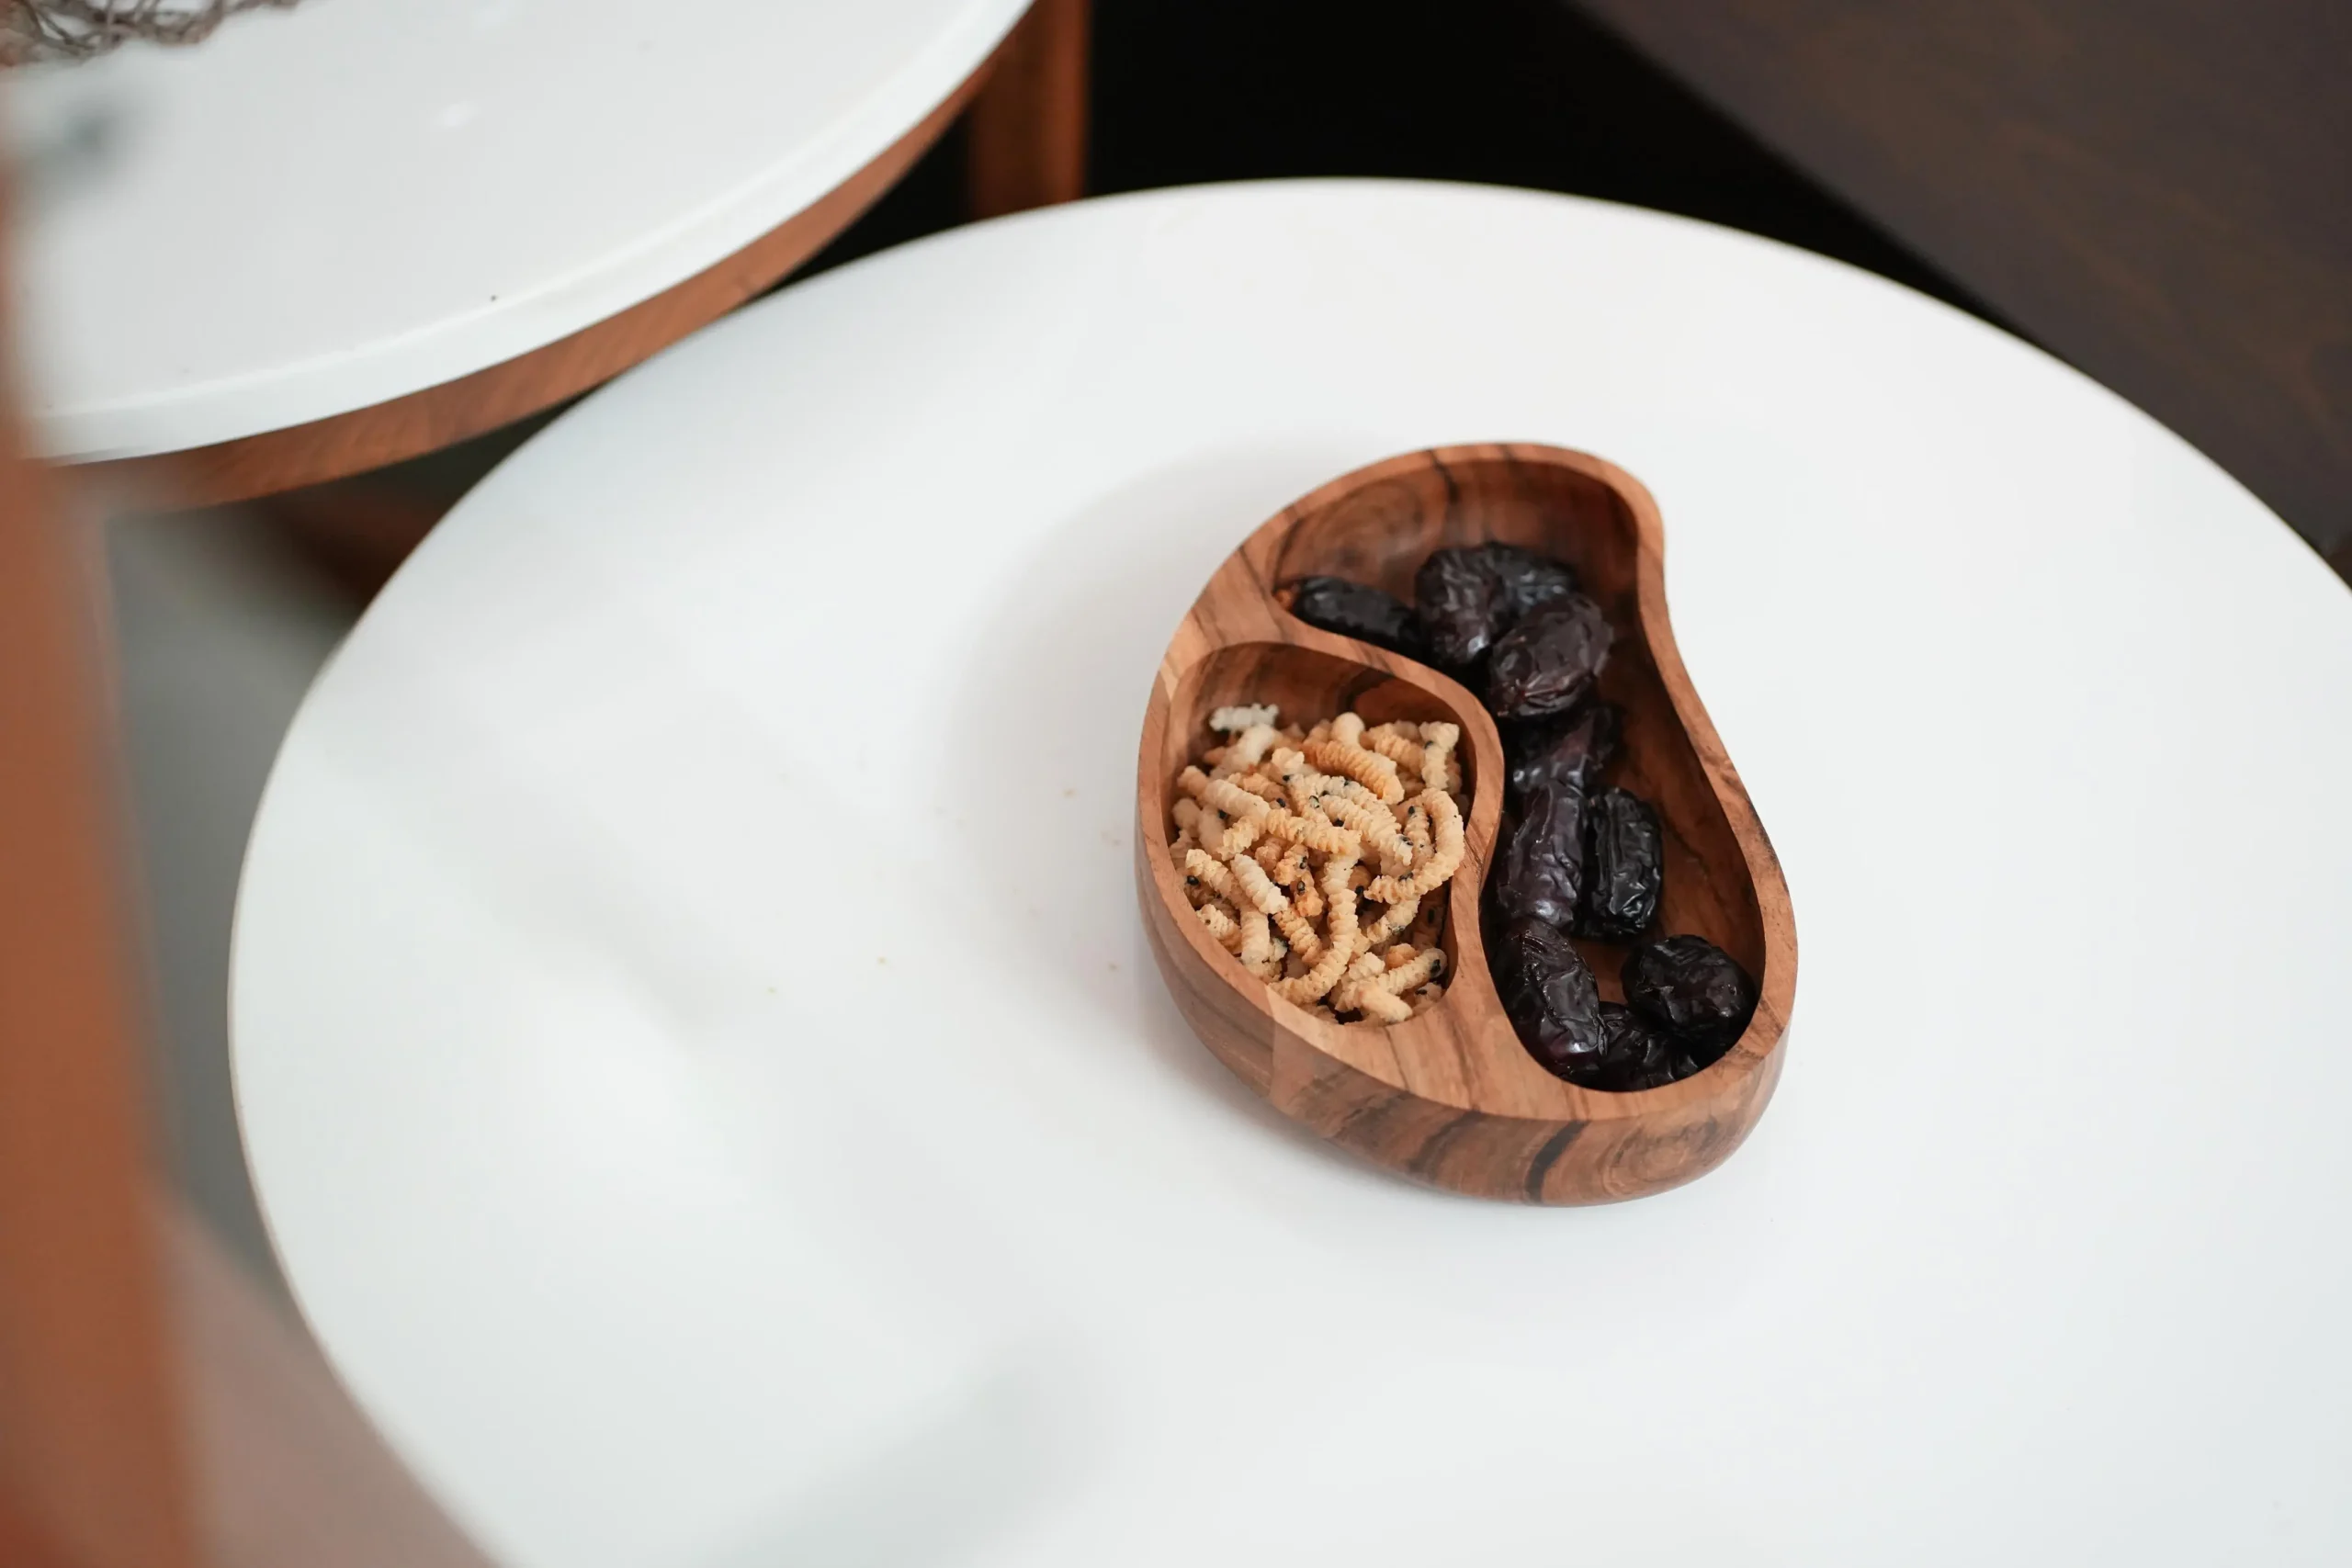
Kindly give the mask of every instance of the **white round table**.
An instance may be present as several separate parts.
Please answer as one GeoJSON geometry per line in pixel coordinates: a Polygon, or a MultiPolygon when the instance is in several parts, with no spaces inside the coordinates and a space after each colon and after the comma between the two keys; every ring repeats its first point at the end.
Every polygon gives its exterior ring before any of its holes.
{"type": "Polygon", "coordinates": [[[1164,191],[967,229],[820,277],[690,341],[571,411],[481,485],[402,570],[313,690],[269,784],[241,895],[232,1002],[238,1093],[261,1200],[302,1309],[359,1399],[432,1488],[498,1554],[530,1567],[802,1562],[1048,1565],[1464,1562],[2336,1564],[2352,1558],[2352,1141],[2344,1136],[2352,941],[2352,597],[2271,513],[2151,419],[2030,347],[1896,286],[1792,249],[1670,217],[1545,195],[1384,182],[1164,191]],[[1720,1171],[1667,1196],[1599,1211],[1518,1209],[1423,1191],[1322,1145],[1268,1111],[1188,1035],[1144,951],[1128,865],[1134,739],[1163,638],[1216,560],[1259,520],[1329,476],[1409,446],[1495,437],[1587,447],[1641,476],[1664,508],[1674,625],[1690,671],[1787,865],[1804,952],[1786,1078],[1753,1140],[1720,1171]]]}
{"type": "Polygon", "coordinates": [[[199,46],[175,51],[134,44],[91,63],[29,70],[10,82],[11,144],[34,159],[17,239],[33,435],[49,456],[76,462],[199,448],[362,410],[518,358],[680,285],[810,208],[882,155],[956,96],[1023,13],[1025,0],[710,0],[685,9],[613,0],[309,0],[293,12],[241,15],[199,46]]]}

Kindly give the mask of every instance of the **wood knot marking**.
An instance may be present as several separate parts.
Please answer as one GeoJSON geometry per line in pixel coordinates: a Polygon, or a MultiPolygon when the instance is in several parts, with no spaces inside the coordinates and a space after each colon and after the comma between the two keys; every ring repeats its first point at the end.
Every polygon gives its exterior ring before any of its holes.
{"type": "Polygon", "coordinates": [[[1578,1139],[1589,1123],[1580,1121],[1572,1121],[1561,1124],[1539,1147],[1530,1164],[1524,1184],[1524,1190],[1529,1202],[1544,1202],[1544,1187],[1548,1175],[1559,1160],[1578,1139]]]}

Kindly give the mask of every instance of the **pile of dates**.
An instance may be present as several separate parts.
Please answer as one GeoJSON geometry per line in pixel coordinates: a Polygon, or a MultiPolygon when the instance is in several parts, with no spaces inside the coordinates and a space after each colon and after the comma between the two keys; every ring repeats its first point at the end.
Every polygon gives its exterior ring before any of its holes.
{"type": "Polygon", "coordinates": [[[1605,614],[1566,564],[1517,546],[1494,543],[1434,551],[1417,571],[1413,605],[1366,585],[1324,575],[1297,578],[1281,590],[1291,612],[1308,624],[1430,663],[1481,695],[1502,737],[1508,766],[1502,845],[1487,885],[1488,958],[1505,1008],[1529,1052],[1555,1075],[1586,1088],[1629,1092],[1669,1084],[1714,1062],[1744,1032],[1757,1001],[1757,982],[1724,951],[1697,935],[1653,936],[1664,879],[1660,822],[1648,802],[1603,778],[1621,744],[1624,712],[1596,694],[1615,636],[1605,614]],[[1572,939],[1630,945],[1620,972],[1625,1003],[1601,1001],[1593,973],[1572,939]]]}

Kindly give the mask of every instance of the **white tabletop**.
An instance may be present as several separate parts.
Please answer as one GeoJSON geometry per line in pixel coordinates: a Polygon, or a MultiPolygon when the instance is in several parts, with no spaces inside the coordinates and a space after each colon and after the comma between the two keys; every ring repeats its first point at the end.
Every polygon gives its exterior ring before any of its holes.
{"type": "Polygon", "coordinates": [[[1602,204],[1495,189],[1345,182],[1160,192],[963,230],[820,278],[708,331],[587,400],[490,477],[400,573],[314,689],[271,782],[246,868],[234,964],[235,1070],[259,1192],[299,1300],[358,1397],[447,1505],[514,1564],[1493,1562],[2330,1563],[2352,1561],[2352,1154],[2346,954],[2352,952],[2352,597],[2275,517],[2189,447],[2103,389],[1978,321],[1846,266],[1718,229],[1602,204]],[[1579,446],[1628,466],[1662,502],[1674,624],[1690,671],[1786,863],[1804,954],[1784,1083],[1749,1145],[1690,1188],[1600,1211],[1518,1209],[1423,1191],[1326,1147],[1269,1112],[1189,1037],[1146,953],[1128,861],[1134,743],[1163,639],[1216,561],[1263,516],[1327,477],[1416,445],[1503,438],[1579,446]]]}
{"type": "Polygon", "coordinates": [[[237,17],[201,45],[178,51],[134,45],[91,63],[12,73],[10,146],[35,158],[16,245],[35,437],[51,456],[81,460],[183,449],[333,415],[420,389],[525,354],[680,283],[807,207],[913,129],[980,63],[1024,9],[1023,0],[713,0],[674,6],[635,0],[306,0],[297,10],[237,17]]]}

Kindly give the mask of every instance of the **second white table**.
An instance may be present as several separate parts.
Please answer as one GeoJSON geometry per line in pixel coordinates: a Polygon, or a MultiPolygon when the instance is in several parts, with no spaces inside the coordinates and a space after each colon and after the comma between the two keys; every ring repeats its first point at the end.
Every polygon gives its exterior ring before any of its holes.
{"type": "Polygon", "coordinates": [[[602,0],[311,0],[292,11],[247,13],[186,51],[132,45],[88,64],[34,69],[9,82],[10,143],[35,155],[17,233],[32,431],[46,455],[74,462],[184,450],[303,423],[401,397],[526,354],[656,295],[741,249],[823,197],[923,120],[978,67],[1024,10],[1023,0],[710,0],[686,8],[602,0]]]}

